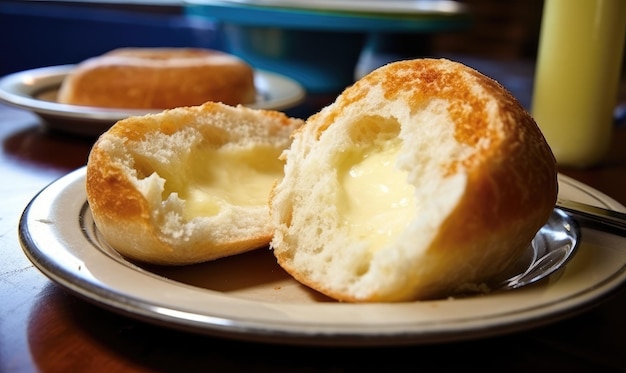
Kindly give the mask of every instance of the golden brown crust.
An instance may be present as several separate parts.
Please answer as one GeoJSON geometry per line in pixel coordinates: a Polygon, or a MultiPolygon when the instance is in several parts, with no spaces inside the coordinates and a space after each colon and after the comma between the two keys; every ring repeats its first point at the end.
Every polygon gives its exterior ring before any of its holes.
{"type": "Polygon", "coordinates": [[[256,99],[256,92],[253,69],[243,61],[231,55],[219,51],[190,48],[122,48],[82,62],[65,79],[59,92],[58,101],[66,104],[112,108],[143,109],[165,109],[184,106],[195,106],[209,101],[220,102],[230,105],[253,103],[256,99]]]}
{"type": "MultiPolygon", "coordinates": [[[[344,91],[333,104],[310,118],[296,134],[292,147],[285,155],[287,161],[286,178],[273,191],[270,205],[273,222],[277,228],[272,245],[279,264],[297,280],[334,298],[344,301],[403,301],[446,296],[468,284],[477,284],[502,271],[521,255],[537,231],[547,220],[554,206],[558,185],[555,159],[541,132],[530,115],[508,91],[495,81],[466,66],[446,60],[420,59],[389,64],[369,74],[344,91]],[[306,227],[298,225],[300,218],[314,210],[321,216],[326,207],[323,203],[313,208],[302,201],[319,198],[310,192],[318,181],[296,182],[303,179],[313,158],[332,151],[330,136],[323,136],[334,126],[358,126],[369,125],[362,118],[370,116],[399,121],[404,142],[430,150],[404,155],[403,165],[415,173],[418,191],[437,177],[442,186],[457,175],[466,180],[460,195],[444,219],[434,227],[435,233],[421,253],[409,253],[413,249],[400,242],[387,248],[388,256],[372,255],[363,272],[344,283],[340,279],[345,273],[329,270],[333,266],[340,268],[342,264],[334,264],[349,244],[349,238],[338,244],[303,241],[301,231],[309,229],[330,240],[345,234],[340,226],[332,227],[333,223],[317,222],[312,212],[306,227]],[[451,122],[452,130],[448,138],[432,138],[432,132],[451,122]],[[457,144],[447,153],[426,143],[457,144]],[[369,276],[383,266],[394,269],[384,277],[369,276]],[[325,254],[330,259],[322,266],[310,264],[325,254]],[[404,260],[390,264],[388,258],[404,256],[404,260]],[[422,172],[414,171],[421,167],[439,171],[422,172]],[[316,251],[307,252],[307,247],[317,247],[316,251]],[[437,123],[424,123],[422,117],[437,123]]],[[[416,221],[403,233],[410,242],[419,242],[431,229],[421,229],[420,224],[431,221],[441,210],[418,206],[416,221]]],[[[421,197],[425,204],[434,199],[447,199],[440,189],[421,197]]],[[[317,184],[316,189],[332,193],[317,184]]],[[[356,261],[370,254],[363,252],[356,261]]]]}

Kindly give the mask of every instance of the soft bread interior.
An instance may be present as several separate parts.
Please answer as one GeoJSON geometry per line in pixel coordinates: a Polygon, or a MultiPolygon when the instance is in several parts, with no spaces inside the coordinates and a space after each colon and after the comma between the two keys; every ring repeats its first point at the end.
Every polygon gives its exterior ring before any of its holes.
{"type": "MultiPolygon", "coordinates": [[[[450,154],[469,154],[472,149],[454,139],[454,123],[441,107],[445,102],[435,100],[424,110],[412,113],[406,105],[390,105],[381,111],[365,105],[334,118],[333,125],[327,128],[313,146],[306,150],[306,161],[289,163],[288,178],[284,182],[289,192],[275,194],[274,205],[296,210],[287,223],[287,237],[278,232],[273,246],[295,247],[288,259],[281,258],[286,265],[297,270],[296,278],[301,271],[307,275],[306,281],[339,287],[332,292],[355,294],[356,298],[367,297],[372,290],[402,289],[412,269],[401,266],[421,261],[444,220],[457,205],[464,192],[467,177],[464,173],[450,174],[443,173],[450,161],[450,154]],[[400,123],[414,123],[420,127],[419,135],[404,126],[400,123]]],[[[378,102],[382,93],[373,89],[365,101],[378,102]]],[[[316,129],[312,126],[302,129],[301,137],[314,136],[316,129]]],[[[304,149],[294,148],[302,144],[298,140],[288,153],[298,153],[304,149]]],[[[274,250],[279,255],[286,255],[279,249],[274,250]]]]}
{"type": "Polygon", "coordinates": [[[309,119],[304,127],[297,131],[292,146],[282,155],[286,159],[285,176],[273,191],[270,205],[275,234],[271,244],[280,265],[301,282],[336,299],[346,301],[402,301],[445,296],[461,289],[476,285],[503,270],[518,258],[549,214],[556,198],[556,174],[553,156],[533,121],[503,88],[467,67],[444,60],[418,60],[398,63],[381,68],[349,88],[331,105],[309,119]]]}
{"type": "Polygon", "coordinates": [[[268,220],[267,199],[273,184],[283,176],[283,163],[279,158],[280,152],[290,144],[289,134],[302,123],[279,114],[211,103],[200,107],[174,109],[160,114],[142,117],[135,117],[119,122],[99,139],[92,151],[88,164],[87,190],[95,221],[109,243],[124,255],[143,261],[164,264],[184,264],[213,259],[253,249],[268,244],[272,233],[268,220]]]}

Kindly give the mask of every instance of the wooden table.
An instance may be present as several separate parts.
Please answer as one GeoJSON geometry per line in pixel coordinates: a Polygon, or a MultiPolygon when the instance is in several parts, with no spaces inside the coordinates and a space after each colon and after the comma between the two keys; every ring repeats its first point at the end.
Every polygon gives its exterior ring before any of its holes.
{"type": "MultiPolygon", "coordinates": [[[[470,368],[510,371],[626,371],[626,289],[622,289],[596,307],[577,316],[534,329],[507,335],[478,340],[452,343],[384,348],[318,348],[249,343],[192,334],[145,323],[113,313],[76,297],[49,280],[32,265],[22,251],[17,237],[18,222],[23,209],[38,191],[57,178],[85,164],[93,139],[70,136],[43,130],[38,117],[26,111],[0,105],[0,257],[0,372],[60,372],[177,371],[313,372],[376,371],[453,371],[470,368]]],[[[613,150],[604,164],[592,169],[561,171],[605,193],[626,206],[626,127],[615,131],[613,150]]]]}

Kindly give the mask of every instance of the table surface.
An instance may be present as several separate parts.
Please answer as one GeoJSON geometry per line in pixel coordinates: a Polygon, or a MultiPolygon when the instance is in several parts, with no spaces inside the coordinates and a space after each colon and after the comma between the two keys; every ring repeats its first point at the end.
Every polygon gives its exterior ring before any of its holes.
{"type": "MultiPolygon", "coordinates": [[[[514,371],[546,370],[603,371],[626,371],[626,291],[624,287],[595,307],[581,314],[544,326],[491,338],[441,344],[394,347],[348,348],[281,346],[222,339],[183,332],[149,324],[119,315],[77,298],[42,275],[25,256],[18,241],[17,228],[22,211],[38,191],[57,178],[84,165],[93,140],[45,130],[37,116],[24,110],[0,105],[0,252],[2,263],[0,271],[0,372],[148,371],[196,371],[200,370],[282,372],[413,371],[418,368],[440,371],[471,368],[496,368],[514,371]]],[[[613,146],[607,160],[596,167],[584,170],[560,169],[563,173],[593,187],[626,205],[626,127],[615,129],[613,146]]]]}

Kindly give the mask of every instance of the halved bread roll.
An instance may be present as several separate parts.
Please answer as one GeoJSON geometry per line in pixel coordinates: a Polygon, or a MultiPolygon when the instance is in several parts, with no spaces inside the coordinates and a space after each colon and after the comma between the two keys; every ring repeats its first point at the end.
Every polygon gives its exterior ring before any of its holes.
{"type": "Polygon", "coordinates": [[[295,134],[291,147],[284,152],[285,175],[272,192],[270,203],[271,220],[276,230],[271,246],[279,264],[298,281],[335,299],[356,302],[408,301],[450,296],[463,289],[476,286],[504,270],[521,256],[538,230],[547,220],[554,206],[558,185],[555,159],[536,123],[511,94],[495,81],[464,65],[442,59],[419,59],[388,64],[369,74],[344,91],[335,102],[310,118],[295,134]]]}
{"type": "Polygon", "coordinates": [[[96,225],[108,243],[125,257],[141,261],[158,264],[185,264],[201,262],[239,253],[268,245],[272,235],[268,210],[268,196],[271,188],[283,175],[283,162],[278,159],[281,152],[290,145],[290,133],[304,122],[278,112],[248,109],[242,106],[233,107],[216,103],[207,103],[201,106],[176,108],[158,114],[126,118],[118,122],[100,137],[94,145],[88,159],[86,186],[88,201],[96,225]]]}

